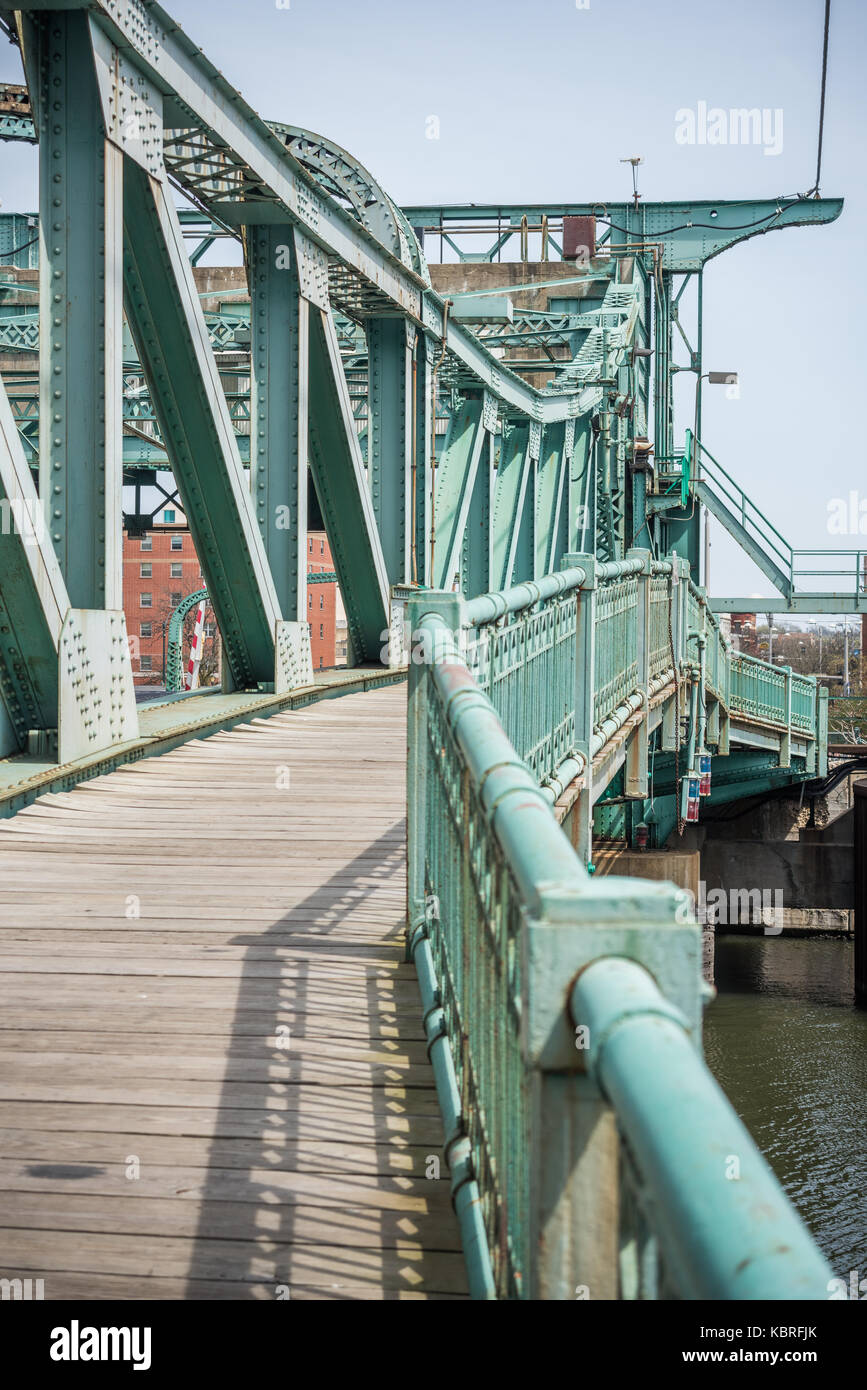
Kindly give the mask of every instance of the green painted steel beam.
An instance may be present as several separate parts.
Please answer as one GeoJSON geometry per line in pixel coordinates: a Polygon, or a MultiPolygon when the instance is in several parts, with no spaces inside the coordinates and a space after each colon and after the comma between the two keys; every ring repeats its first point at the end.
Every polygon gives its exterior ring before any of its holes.
{"type": "Polygon", "coordinates": [[[368,351],[368,406],[367,473],[389,584],[402,584],[411,581],[410,566],[413,446],[413,350],[416,334],[412,325],[403,319],[392,316],[366,319],[368,351]]]}
{"type": "Polygon", "coordinates": [[[309,331],[309,446],[311,471],[341,589],[354,662],[378,660],[386,640],[389,623],[389,597],[387,573],[371,500],[366,481],[334,324],[328,309],[311,304],[309,331]]]}
{"type": "Polygon", "coordinates": [[[275,625],[282,615],[251,501],[177,218],[161,186],[130,162],[127,169],[125,204],[126,249],[124,257],[125,303],[127,316],[150,389],[162,435],[205,578],[235,683],[240,688],[273,682],[275,666],[275,625]]]}
{"type": "Polygon", "coordinates": [[[257,520],[284,619],[307,622],[306,573],[307,569],[308,395],[308,301],[301,296],[292,230],[288,225],[250,226],[247,241],[250,263],[251,309],[251,489],[257,520]]]}
{"type": "Polygon", "coordinates": [[[42,507],[25,460],[4,387],[0,381],[0,758],[24,749],[31,730],[58,730],[59,674],[58,654],[63,621],[71,604],[55,552],[45,527],[42,507]]]}
{"type": "Polygon", "coordinates": [[[83,13],[40,16],[26,26],[24,56],[40,134],[40,231],[39,294],[41,399],[40,404],[40,490],[50,531],[73,607],[120,609],[122,605],[121,479],[123,154],[106,138],[87,18],[83,13]]]}
{"type": "Polygon", "coordinates": [[[494,498],[496,478],[495,436],[485,429],[479,463],[472,490],[461,560],[461,583],[463,592],[472,597],[487,592],[492,585],[494,498]]]}
{"type": "Polygon", "coordinates": [[[592,523],[593,494],[592,490],[593,474],[593,436],[588,419],[575,420],[571,454],[568,461],[568,509],[566,526],[567,534],[566,552],[570,553],[585,552],[592,541],[594,534],[592,523]]]}
{"type": "Polygon", "coordinates": [[[500,444],[500,459],[496,477],[493,508],[494,523],[491,589],[506,589],[514,582],[531,578],[533,571],[533,502],[535,495],[535,462],[530,453],[530,434],[532,427],[529,423],[517,423],[510,428],[506,425],[500,444]]]}
{"type": "Polygon", "coordinates": [[[433,572],[436,589],[451,590],[458,579],[469,512],[484,441],[483,402],[481,397],[464,399],[450,420],[441,455],[438,461],[434,483],[433,549],[434,553],[433,572]]]}
{"type": "Polygon", "coordinates": [[[414,227],[433,230],[454,223],[506,222],[519,223],[523,215],[538,222],[543,214],[551,220],[567,216],[595,217],[600,224],[611,227],[611,243],[663,243],[663,269],[674,271],[697,270],[716,255],[749,238],[786,227],[825,224],[835,220],[842,211],[843,199],[798,196],[760,200],[703,200],[692,202],[641,202],[637,212],[631,203],[563,203],[495,205],[491,204],[407,205],[403,210],[414,227]]]}
{"type": "Polygon", "coordinates": [[[568,507],[567,480],[568,464],[565,448],[566,423],[548,427],[543,434],[537,479],[535,510],[535,578],[559,569],[561,558],[568,551],[568,507]]]}
{"type": "Polygon", "coordinates": [[[806,592],[796,591],[787,599],[778,594],[771,596],[723,596],[710,598],[710,604],[713,611],[723,613],[728,612],[823,615],[867,613],[867,591],[860,594],[837,592],[806,592]]]}

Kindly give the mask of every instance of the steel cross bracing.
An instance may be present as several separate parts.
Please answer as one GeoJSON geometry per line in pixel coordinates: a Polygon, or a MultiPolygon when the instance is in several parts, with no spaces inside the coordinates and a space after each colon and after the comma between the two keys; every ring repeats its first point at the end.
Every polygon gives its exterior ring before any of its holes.
{"type": "MultiPolygon", "coordinates": [[[[352,661],[381,661],[393,615],[390,590],[415,582],[479,592],[550,573],[571,553],[595,544],[602,560],[622,557],[642,524],[644,497],[633,473],[637,438],[647,435],[651,398],[647,360],[634,354],[649,343],[651,306],[659,276],[706,259],[752,230],[831,218],[839,204],[721,205],[706,214],[659,206],[611,213],[608,250],[580,268],[594,305],[568,315],[518,312],[515,329],[497,334],[473,317],[472,297],[436,294],[410,222],[360,164],[339,146],[296,127],[263,123],[158,5],[109,0],[95,4],[25,5],[15,11],[41,165],[39,334],[42,386],[38,404],[25,376],[9,385],[30,461],[37,466],[46,533],[73,602],[86,611],[120,614],[120,546],[116,527],[122,482],[170,470],[189,522],[225,645],[228,677],[238,689],[281,690],[307,675],[304,589],[308,469],[322,510],[346,606],[352,661]],[[251,307],[204,316],[183,239],[198,219],[203,242],[225,230],[243,230],[251,307]],[[557,348],[549,385],[539,390],[523,377],[534,368],[520,339],[533,336],[557,348]],[[175,211],[169,185],[184,190],[200,211],[175,211]],[[228,385],[249,367],[250,392],[228,385]],[[615,242],[616,219],[623,216],[627,240],[615,242]]],[[[36,345],[26,305],[7,320],[3,348],[23,355],[36,345]]],[[[4,751],[14,751],[40,729],[6,731],[4,751]]],[[[6,472],[21,471],[16,439],[9,435],[6,472]]],[[[13,659],[25,669],[31,657],[23,637],[13,659]]]]}

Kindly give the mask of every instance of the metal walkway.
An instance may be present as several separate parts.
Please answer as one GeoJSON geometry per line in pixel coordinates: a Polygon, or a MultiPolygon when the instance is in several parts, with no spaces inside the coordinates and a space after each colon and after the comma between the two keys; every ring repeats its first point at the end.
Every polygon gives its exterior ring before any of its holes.
{"type": "Polygon", "coordinates": [[[416,972],[405,961],[405,686],[339,698],[221,733],[41,800],[0,827],[0,1046],[4,1051],[0,1095],[0,1239],[6,1271],[45,1279],[45,1298],[420,1298],[465,1296],[466,1277],[447,1179],[425,1176],[442,1145],[442,1124],[426,1050],[416,972]]]}

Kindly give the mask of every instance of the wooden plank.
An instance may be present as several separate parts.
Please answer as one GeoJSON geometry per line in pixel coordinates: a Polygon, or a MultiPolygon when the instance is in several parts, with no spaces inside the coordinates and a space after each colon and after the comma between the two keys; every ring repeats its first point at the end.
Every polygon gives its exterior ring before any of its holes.
{"type": "Polygon", "coordinates": [[[47,1279],[46,1297],[275,1298],[277,1284],[291,1285],[291,1298],[463,1297],[467,1288],[448,1180],[438,1168],[442,1131],[414,973],[405,960],[405,692],[393,688],[355,695],[245,725],[43,798],[0,827],[0,1233],[5,1266],[47,1279]],[[132,894],[139,915],[125,916],[132,894]]]}
{"type": "Polygon", "coordinates": [[[442,1221],[439,1214],[381,1211],[376,1213],[357,1207],[329,1207],[300,1201],[288,1209],[272,1211],[273,1218],[257,1226],[259,1206],[227,1201],[206,1202],[188,1197],[183,1200],[140,1197],[135,1200],[106,1194],[0,1191],[0,1219],[5,1227],[33,1231],[88,1231],[119,1235],[163,1235],[193,1238],[205,1228],[210,1238],[247,1239],[266,1233],[274,1236],[290,1228],[284,1224],[290,1220],[292,1244],[347,1245],[359,1250],[393,1248],[405,1249],[460,1250],[455,1223],[442,1221]]]}
{"type": "Polygon", "coordinates": [[[282,1285],[298,1283],[307,1287],[360,1288],[436,1293],[466,1291],[462,1258],[454,1253],[397,1250],[349,1250],[340,1246],[295,1245],[261,1236],[255,1241],[228,1241],[212,1238],[193,1241],[167,1237],[139,1236],[122,1238],[93,1233],[29,1232],[0,1228],[0,1243],[8,1267],[42,1273],[48,1290],[55,1272],[140,1276],[141,1270],[158,1272],[159,1279],[230,1280],[268,1286],[282,1285]]]}
{"type": "Polygon", "coordinates": [[[215,1167],[249,1169],[262,1162],[263,1152],[279,1155],[296,1171],[317,1173],[376,1174],[424,1179],[432,1157],[431,1145],[389,1142],[387,1135],[380,1144],[291,1138],[272,1127],[261,1139],[247,1139],[188,1136],[152,1135],[117,1130],[92,1132],[0,1128],[0,1152],[5,1157],[63,1165],[98,1165],[126,1163],[131,1154],[144,1166],[156,1164],[205,1169],[215,1167]]]}
{"type": "MultiPolygon", "coordinates": [[[[229,1103],[208,1105],[172,1104],[171,1096],[149,1103],[137,1092],[135,1103],[128,1101],[129,1092],[115,1100],[101,1101],[79,1100],[66,1093],[64,1100],[0,1099],[0,1127],[26,1126],[34,1136],[47,1129],[84,1136],[92,1132],[120,1132],[183,1137],[252,1138],[266,1142],[270,1153],[275,1144],[293,1145],[296,1149],[347,1144],[373,1149],[383,1145],[399,1150],[417,1144],[434,1156],[441,1151],[443,1137],[439,1111],[416,1114],[375,1107],[367,1115],[317,1105],[315,1095],[306,1096],[304,1105],[242,1108],[229,1103]]],[[[371,1153],[371,1171],[375,1171],[380,1157],[371,1153]]]]}

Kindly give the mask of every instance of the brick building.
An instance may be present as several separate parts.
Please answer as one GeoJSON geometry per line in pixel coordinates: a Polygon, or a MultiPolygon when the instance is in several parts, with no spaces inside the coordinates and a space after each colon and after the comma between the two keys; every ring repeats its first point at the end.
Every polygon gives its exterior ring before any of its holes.
{"type": "MultiPolygon", "coordinates": [[[[156,516],[154,528],[144,536],[123,535],[123,602],[131,648],[133,675],[137,684],[163,684],[169,618],[183,597],[206,587],[184,514],[177,508],[166,508],[156,516]]],[[[308,585],[308,615],[314,671],[346,663],[346,622],[336,582],[308,585]]],[[[308,536],[308,573],[333,573],[333,561],[325,532],[313,532],[308,536]]],[[[206,609],[204,670],[216,671],[216,628],[213,610],[206,609]]],[[[185,642],[184,659],[189,653],[185,642]]]]}
{"type": "MultiPolygon", "coordinates": [[[[346,623],[336,583],[308,582],[308,620],[310,624],[312,661],[314,671],[346,663],[346,623]]],[[[333,572],[333,560],[325,532],[311,532],[308,536],[308,574],[333,572]]]]}
{"type": "MultiPolygon", "coordinates": [[[[123,535],[123,602],[131,651],[133,674],[137,684],[163,684],[164,658],[170,616],[182,598],[205,587],[201,569],[183,513],[176,508],[167,508],[155,518],[155,529],[142,536],[123,535]]],[[[206,610],[205,638],[214,644],[216,630],[212,611],[206,610]]]]}

